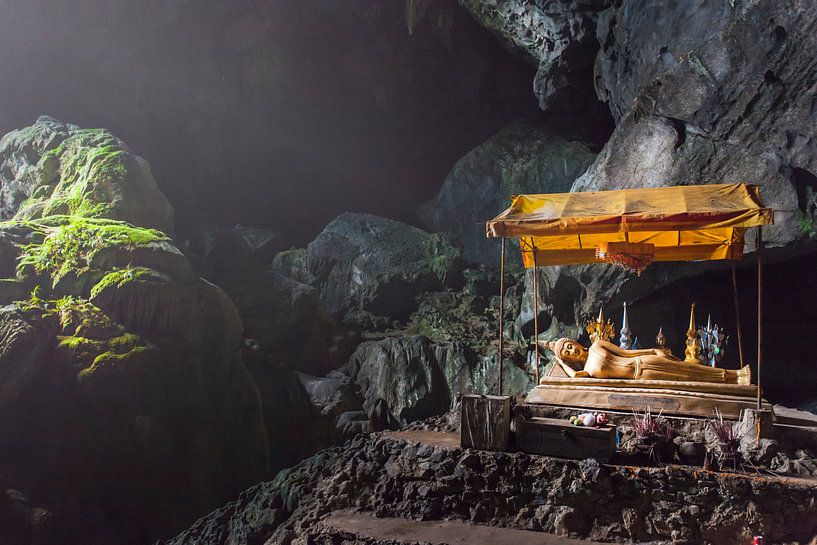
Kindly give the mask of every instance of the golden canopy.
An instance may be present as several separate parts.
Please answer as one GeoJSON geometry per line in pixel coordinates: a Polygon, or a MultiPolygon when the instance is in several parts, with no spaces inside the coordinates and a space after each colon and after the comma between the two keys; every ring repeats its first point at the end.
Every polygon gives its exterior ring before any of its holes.
{"type": "Polygon", "coordinates": [[[522,248],[525,267],[534,265],[533,253],[535,249],[537,265],[597,263],[596,249],[609,243],[623,242],[654,245],[654,261],[678,261],[740,259],[743,253],[744,233],[747,228],[773,223],[773,210],[765,207],[760,199],[758,186],[746,184],[720,184],[552,194],[518,195],[513,197],[510,207],[486,224],[488,237],[518,237],[522,248]]]}

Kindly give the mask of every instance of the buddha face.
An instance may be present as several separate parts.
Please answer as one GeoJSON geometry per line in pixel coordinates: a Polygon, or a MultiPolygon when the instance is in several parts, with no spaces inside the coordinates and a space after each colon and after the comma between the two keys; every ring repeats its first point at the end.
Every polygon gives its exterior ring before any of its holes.
{"type": "Polygon", "coordinates": [[[580,363],[582,364],[586,362],[588,354],[586,349],[575,341],[566,339],[563,342],[559,343],[557,357],[566,363],[580,363]]]}

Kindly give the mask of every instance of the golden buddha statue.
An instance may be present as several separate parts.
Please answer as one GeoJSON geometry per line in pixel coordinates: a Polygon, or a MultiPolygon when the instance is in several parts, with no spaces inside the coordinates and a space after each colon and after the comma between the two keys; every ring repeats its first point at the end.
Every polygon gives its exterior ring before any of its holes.
{"type": "Polygon", "coordinates": [[[627,350],[603,340],[597,340],[587,349],[574,340],[565,338],[543,344],[555,354],[558,363],[571,378],[589,377],[599,379],[623,379],[718,383],[747,385],[751,383],[751,372],[749,367],[745,366],[739,370],[730,370],[711,367],[697,363],[688,363],[673,356],[665,350],[655,348],[651,349],[627,350]]]}

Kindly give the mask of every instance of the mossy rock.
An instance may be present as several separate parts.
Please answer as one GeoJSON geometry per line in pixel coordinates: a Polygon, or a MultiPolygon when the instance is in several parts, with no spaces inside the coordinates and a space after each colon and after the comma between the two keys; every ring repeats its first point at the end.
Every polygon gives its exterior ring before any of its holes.
{"type": "Polygon", "coordinates": [[[189,262],[168,236],[172,223],[169,205],[155,185],[146,162],[130,153],[122,142],[103,130],[84,130],[44,117],[33,126],[6,136],[0,145],[0,220],[0,278],[0,302],[16,299],[17,304],[0,308],[0,461],[4,476],[60,513],[69,542],[84,542],[81,527],[89,520],[103,528],[138,528],[140,542],[168,531],[232,497],[247,486],[268,476],[269,448],[257,386],[241,361],[242,322],[235,305],[221,289],[193,275],[189,262]]]}
{"type": "Polygon", "coordinates": [[[21,246],[17,267],[17,279],[22,280],[35,280],[47,288],[65,295],[88,296],[90,288],[108,271],[130,266],[148,266],[168,271],[170,275],[178,278],[189,279],[191,275],[189,264],[183,254],[170,243],[167,235],[157,230],[141,228],[119,221],[68,216],[53,216],[16,224],[42,234],[38,241],[21,246]]]}
{"type": "Polygon", "coordinates": [[[225,292],[216,286],[200,278],[183,282],[177,281],[157,271],[142,267],[117,270],[108,273],[91,288],[91,301],[131,330],[156,339],[172,339],[214,358],[230,358],[240,350],[243,327],[241,318],[235,305],[225,292]]]}
{"type": "Polygon", "coordinates": [[[0,210],[0,217],[24,220],[60,215],[115,219],[168,232],[173,230],[172,207],[158,187],[147,162],[132,153],[122,141],[104,129],[81,129],[73,125],[64,124],[52,118],[42,117],[34,125],[9,133],[0,142],[0,165],[7,180],[2,189],[6,196],[7,207],[0,210]]]}
{"type": "MultiPolygon", "coordinates": [[[[0,310],[0,415],[0,452],[13,452],[14,456],[2,456],[4,476],[64,514],[86,512],[82,519],[98,517],[129,527],[137,525],[151,536],[162,534],[238,493],[241,489],[267,476],[269,449],[256,385],[238,357],[238,349],[216,350],[217,341],[197,347],[179,339],[161,338],[158,344],[117,321],[105,310],[81,298],[44,299],[35,294],[26,300],[0,310]]],[[[106,279],[107,290],[132,285],[124,272],[106,279]]],[[[205,320],[218,312],[195,307],[205,320]]],[[[139,271],[137,281],[143,283],[154,273],[139,271]]]]}

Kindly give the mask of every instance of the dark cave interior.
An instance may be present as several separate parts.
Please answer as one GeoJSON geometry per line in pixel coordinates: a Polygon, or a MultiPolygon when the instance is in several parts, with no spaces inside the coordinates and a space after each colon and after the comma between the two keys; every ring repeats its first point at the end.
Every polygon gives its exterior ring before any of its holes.
{"type": "MultiPolygon", "coordinates": [[[[37,1],[14,4],[0,36],[0,61],[18,76],[0,82],[0,132],[26,125],[44,113],[83,127],[106,127],[126,141],[134,152],[148,158],[161,188],[175,206],[177,230],[193,240],[201,229],[236,224],[267,227],[281,233],[289,245],[303,246],[333,217],[344,210],[374,213],[416,224],[415,209],[433,195],[456,160],[515,117],[542,116],[530,89],[535,67],[511,55],[466,13],[447,4],[450,30],[443,36],[429,20],[421,20],[410,35],[403,17],[403,2],[382,2],[374,9],[348,10],[338,3],[264,2],[200,2],[166,10],[148,3],[113,3],[106,7],[88,1],[76,6],[37,1]]],[[[591,123],[599,147],[612,129],[611,119],[591,123]]]]}
{"type": "MultiPolygon", "coordinates": [[[[505,391],[518,398],[534,390],[533,286],[522,268],[517,240],[508,238],[508,279],[499,298],[499,239],[484,237],[486,220],[501,212],[511,194],[599,191],[707,183],[757,183],[776,214],[763,271],[763,394],[770,402],[817,413],[814,341],[817,324],[817,150],[815,93],[817,42],[808,9],[788,11],[774,2],[653,3],[646,0],[551,2],[472,0],[69,0],[0,1],[0,136],[0,213],[0,491],[0,542],[138,545],[174,535],[205,515],[172,545],[293,542],[308,534],[324,499],[333,510],[371,501],[404,514],[444,516],[438,476],[460,483],[446,500],[466,522],[532,525],[536,530],[618,541],[692,543],[727,516],[746,533],[751,509],[720,509],[735,497],[703,498],[697,517],[656,492],[655,501],[626,505],[616,495],[598,518],[585,502],[600,503],[631,466],[603,477],[593,494],[560,483],[596,483],[599,463],[545,462],[550,482],[511,501],[486,484],[504,455],[410,446],[380,431],[455,431],[463,394],[496,394],[499,347],[495,333],[504,308],[505,391]],[[394,460],[414,471],[403,488],[394,460]]],[[[540,268],[539,332],[557,338],[579,331],[576,313],[591,319],[602,305],[618,331],[625,300],[634,337],[650,348],[660,325],[675,355],[681,354],[692,302],[699,327],[710,317],[731,337],[722,367],[738,368],[737,324],[728,262],[654,263],[639,277],[602,264],[540,268]]],[[[757,273],[752,234],[736,271],[745,361],[756,374],[757,273]]],[[[754,458],[788,476],[817,478],[817,434],[811,452],[784,442],[754,458]]],[[[700,464],[683,475],[646,473],[628,482],[687,498],[700,464]]],[[[766,514],[788,501],[782,488],[770,494],[766,514]]],[[[510,482],[528,470],[514,451],[510,482]]],[[[684,437],[702,444],[700,428],[684,437]]]]}

